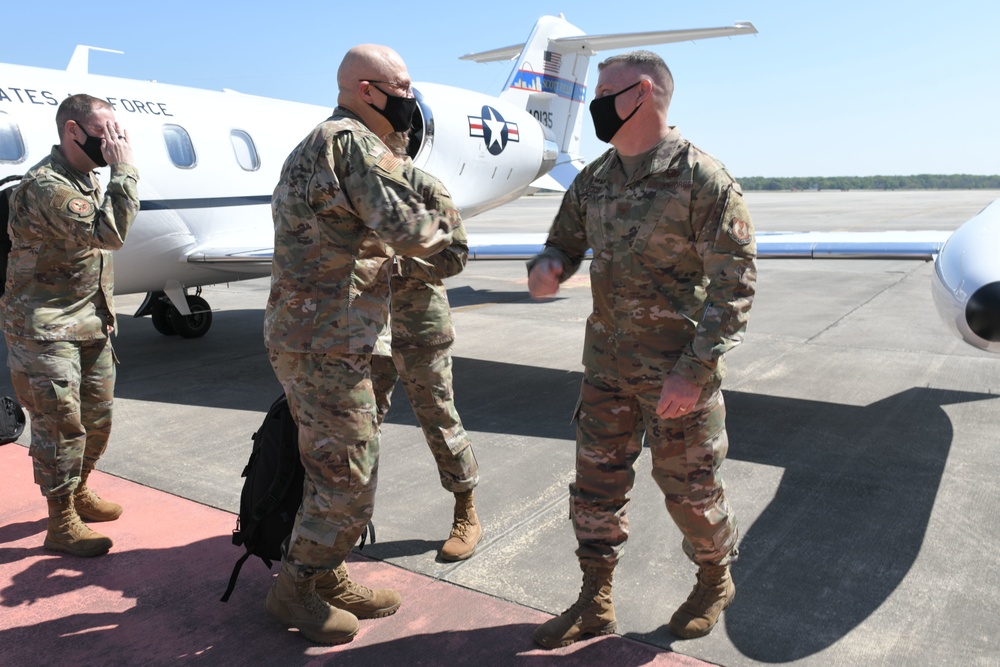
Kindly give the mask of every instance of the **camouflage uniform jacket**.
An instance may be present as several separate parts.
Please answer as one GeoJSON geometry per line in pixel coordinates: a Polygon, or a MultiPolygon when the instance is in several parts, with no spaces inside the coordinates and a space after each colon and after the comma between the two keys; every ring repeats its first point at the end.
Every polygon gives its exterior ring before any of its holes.
{"type": "Polygon", "coordinates": [[[392,279],[391,327],[392,345],[396,349],[429,347],[453,342],[455,336],[446,289],[442,281],[461,272],[467,263],[468,255],[467,235],[459,212],[446,188],[437,179],[409,163],[408,170],[413,186],[421,195],[426,206],[447,215],[452,222],[452,242],[438,253],[425,259],[398,256],[392,279]]]}
{"type": "Polygon", "coordinates": [[[374,350],[377,338],[388,328],[391,264],[385,261],[393,252],[420,257],[435,253],[450,241],[450,228],[447,217],[427,209],[404,174],[404,164],[352,113],[338,106],[331,118],[317,126],[287,157],[272,199],[275,240],[270,294],[265,313],[264,335],[268,348],[289,352],[368,354],[374,350]]]}
{"type": "Polygon", "coordinates": [[[632,383],[659,382],[672,371],[702,386],[724,377],[723,354],[743,340],[756,283],[756,249],[752,223],[738,184],[719,162],[684,139],[675,127],[628,181],[615,149],[610,150],[581,171],[566,193],[540,257],[552,257],[563,264],[562,282],[578,269],[588,248],[594,250],[590,271],[594,309],[587,322],[583,362],[587,369],[632,383]]]}
{"type": "Polygon", "coordinates": [[[107,194],[102,196],[101,188],[93,174],[81,172],[69,164],[57,146],[53,146],[50,156],[35,165],[24,177],[12,195],[9,228],[12,246],[9,257],[5,292],[0,302],[3,332],[24,338],[44,340],[90,340],[105,337],[107,325],[114,325],[113,291],[114,287],[112,250],[121,248],[139,210],[138,173],[133,166],[121,163],[112,165],[107,194]]]}

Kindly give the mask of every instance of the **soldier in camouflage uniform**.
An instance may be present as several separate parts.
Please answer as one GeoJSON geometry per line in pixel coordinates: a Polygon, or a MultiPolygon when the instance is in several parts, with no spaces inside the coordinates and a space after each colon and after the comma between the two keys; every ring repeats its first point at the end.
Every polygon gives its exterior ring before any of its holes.
{"type": "Polygon", "coordinates": [[[436,462],[442,486],[456,497],[451,533],[438,554],[445,561],[459,561],[471,557],[483,534],[474,505],[473,490],[478,482],[478,466],[469,436],[465,430],[454,403],[451,349],[455,336],[446,289],[442,280],[464,270],[468,256],[467,236],[458,210],[443,184],[407,161],[407,171],[415,189],[421,194],[427,207],[439,211],[452,219],[452,242],[446,249],[426,259],[396,256],[391,283],[391,356],[377,354],[372,361],[372,375],[380,427],[390,407],[393,388],[400,377],[412,407],[436,462]]]}
{"type": "Polygon", "coordinates": [[[427,209],[405,174],[403,162],[379,138],[408,128],[415,105],[405,64],[396,52],[384,46],[362,45],[348,51],[338,71],[339,104],[330,118],[316,127],[287,157],[272,199],[275,239],[270,296],[265,311],[264,335],[272,367],[284,389],[299,430],[299,448],[306,475],[302,501],[278,577],[267,598],[268,613],[320,644],[349,642],[358,631],[358,619],[392,615],[400,605],[400,595],[392,589],[371,590],[350,579],[345,560],[373,513],[379,445],[376,405],[371,378],[371,358],[378,339],[388,327],[391,256],[394,251],[415,257],[430,256],[451,242],[449,217],[427,209]]]}
{"type": "Polygon", "coordinates": [[[56,118],[60,141],[46,158],[32,168],[12,194],[8,229],[12,242],[0,312],[8,347],[8,362],[15,394],[31,415],[31,446],[35,480],[48,502],[49,518],[44,548],[80,556],[95,556],[108,552],[113,541],[89,528],[83,521],[111,521],[123,513],[120,505],[102,499],[90,489],[87,480],[107,445],[111,429],[115,366],[110,338],[115,326],[112,251],[122,246],[139,209],[138,179],[126,130],[120,128],[108,102],[83,94],[70,96],[59,105],[56,118]],[[105,195],[92,170],[111,164],[111,179],[105,195]]]}
{"type": "Polygon", "coordinates": [[[612,574],[628,536],[626,508],[644,435],[651,452],[654,479],[664,494],[668,511],[682,533],[684,551],[699,567],[694,591],[668,622],[670,630],[682,639],[707,635],[736,594],[728,568],[737,555],[738,529],[718,470],[728,450],[721,382],[724,375],[723,355],[743,339],[756,282],[756,250],[751,220],[738,185],[719,162],[690,144],[666,120],[674,80],[664,62],[652,52],[638,51],[604,60],[591,112],[598,137],[614,146],[578,174],[565,196],[542,253],[529,263],[529,288],[533,297],[551,296],[578,269],[588,248],[593,250],[590,274],[594,306],[587,325],[583,360],[585,369],[578,412],[576,481],[570,486],[571,518],[578,541],[577,553],[584,575],[580,597],[568,610],[535,629],[535,640],[547,649],[566,645],[585,637],[615,632],[616,624],[611,592],[612,574]]]}

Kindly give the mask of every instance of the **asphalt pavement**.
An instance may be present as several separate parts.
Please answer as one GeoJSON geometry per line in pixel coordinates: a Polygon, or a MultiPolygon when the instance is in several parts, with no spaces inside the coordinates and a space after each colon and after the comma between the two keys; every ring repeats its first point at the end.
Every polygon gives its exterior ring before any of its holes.
{"type": "MultiPolygon", "coordinates": [[[[931,263],[901,260],[764,260],[745,344],[728,355],[727,401],[730,451],[722,470],[742,528],[741,557],[733,569],[738,596],[714,632],[701,640],[678,641],[665,624],[694,584],[694,567],[686,560],[651,473],[648,453],[640,457],[629,512],[632,534],[616,576],[614,594],[621,635],[630,640],[720,665],[999,665],[1000,619],[996,613],[1000,580],[1000,493],[996,427],[1000,420],[1000,359],[953,338],[936,314],[930,291],[931,263]]],[[[475,502],[487,534],[473,559],[460,563],[442,563],[435,555],[450,526],[452,497],[441,488],[432,458],[400,387],[383,431],[375,522],[378,540],[363,555],[405,571],[535,611],[557,614],[575,599],[581,585],[568,513],[568,485],[573,476],[574,430],[570,420],[581,380],[581,347],[591,298],[585,270],[570,280],[555,299],[535,303],[528,297],[523,261],[480,261],[447,282],[458,336],[454,351],[456,401],[482,469],[475,502]]],[[[163,337],[146,318],[129,318],[142,296],[118,297],[122,325],[114,346],[120,359],[114,430],[102,472],[228,513],[236,513],[251,436],[279,389],[266,357],[261,333],[267,280],[207,287],[202,294],[215,310],[212,330],[202,339],[163,337]]],[[[769,231],[919,229],[953,229],[999,195],[998,191],[748,193],[756,228],[769,231]]],[[[558,196],[529,196],[466,222],[470,232],[545,231],[558,205],[558,196]]],[[[206,575],[209,605],[229,575],[228,569],[206,575]]],[[[11,394],[8,376],[0,372],[0,392],[11,394]]],[[[7,521],[0,503],[0,536],[7,521]]]]}

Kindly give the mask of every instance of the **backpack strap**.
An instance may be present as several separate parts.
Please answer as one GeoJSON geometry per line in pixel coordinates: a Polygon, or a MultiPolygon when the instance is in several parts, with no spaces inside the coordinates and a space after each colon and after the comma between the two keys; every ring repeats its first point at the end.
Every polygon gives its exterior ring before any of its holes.
{"type": "Polygon", "coordinates": [[[223,596],[219,600],[227,603],[233,591],[239,574],[243,565],[252,553],[247,549],[243,556],[236,563],[223,596]]]}
{"type": "Polygon", "coordinates": [[[359,550],[363,550],[366,543],[366,538],[370,537],[369,544],[375,544],[376,540],[375,529],[373,521],[370,520],[364,528],[360,537],[359,550]]]}

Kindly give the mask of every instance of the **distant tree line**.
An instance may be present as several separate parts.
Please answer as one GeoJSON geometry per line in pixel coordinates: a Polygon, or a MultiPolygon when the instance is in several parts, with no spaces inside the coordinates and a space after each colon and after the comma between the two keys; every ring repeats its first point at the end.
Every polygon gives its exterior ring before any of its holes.
{"type": "Polygon", "coordinates": [[[768,191],[791,190],[854,190],[858,189],[879,190],[891,190],[908,189],[912,190],[937,189],[1000,189],[1000,175],[976,175],[960,174],[944,175],[920,174],[907,176],[853,176],[831,177],[744,177],[737,179],[744,190],[763,190],[768,191]]]}

